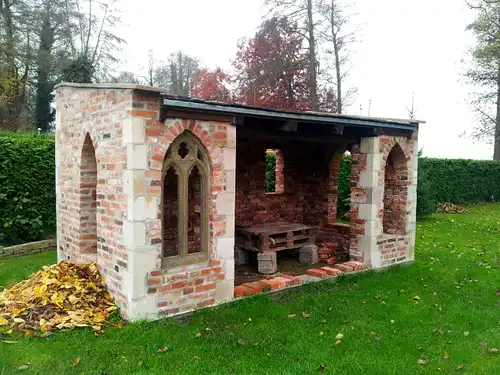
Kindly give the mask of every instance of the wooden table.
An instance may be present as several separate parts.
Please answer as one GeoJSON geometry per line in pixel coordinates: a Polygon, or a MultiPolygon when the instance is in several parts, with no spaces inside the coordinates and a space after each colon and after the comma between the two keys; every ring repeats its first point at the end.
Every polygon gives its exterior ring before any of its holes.
{"type": "Polygon", "coordinates": [[[315,245],[316,227],[306,225],[298,223],[278,222],[254,225],[247,227],[236,226],[236,234],[235,243],[237,247],[250,251],[263,253],[264,252],[275,252],[284,250],[300,248],[307,245],[315,245]]]}

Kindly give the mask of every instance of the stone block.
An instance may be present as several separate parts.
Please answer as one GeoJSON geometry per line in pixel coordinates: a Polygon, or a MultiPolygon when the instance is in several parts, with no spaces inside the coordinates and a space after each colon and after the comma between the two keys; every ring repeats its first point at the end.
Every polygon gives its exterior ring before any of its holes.
{"type": "Polygon", "coordinates": [[[216,246],[217,252],[217,258],[222,259],[233,259],[234,257],[234,238],[232,237],[225,237],[223,238],[219,238],[218,237],[216,246]]]}
{"type": "Polygon", "coordinates": [[[216,206],[217,214],[220,215],[234,215],[235,209],[235,193],[233,192],[222,192],[217,195],[216,206]]]}
{"type": "Polygon", "coordinates": [[[272,274],[276,272],[277,272],[277,256],[276,252],[269,252],[265,253],[260,253],[257,255],[258,265],[258,270],[260,273],[267,274],[272,274]]]}
{"type": "Polygon", "coordinates": [[[235,246],[234,248],[234,252],[235,264],[238,266],[243,265],[248,263],[249,259],[249,255],[247,251],[235,246]]]}
{"type": "Polygon", "coordinates": [[[134,222],[127,220],[123,220],[123,245],[130,250],[134,250],[138,247],[142,247],[146,245],[146,228],[144,222],[134,222]]]}
{"type": "Polygon", "coordinates": [[[301,263],[314,264],[318,263],[318,247],[315,245],[307,245],[299,249],[299,262],[301,263]]]}
{"type": "Polygon", "coordinates": [[[127,118],[122,121],[122,127],[123,131],[122,142],[123,145],[130,144],[138,144],[145,143],[145,124],[144,119],[136,117],[131,118],[127,118]]]}
{"type": "Polygon", "coordinates": [[[131,320],[152,320],[158,318],[159,310],[157,304],[157,294],[149,294],[142,297],[137,298],[133,298],[128,304],[128,318],[131,320]]]}
{"type": "Polygon", "coordinates": [[[147,282],[147,273],[137,273],[139,272],[132,273],[127,270],[122,270],[121,274],[122,278],[122,289],[125,294],[130,298],[137,298],[142,297],[147,295],[147,291],[148,287],[147,282]]]}
{"type": "Polygon", "coordinates": [[[225,278],[225,280],[234,280],[235,276],[235,264],[234,259],[227,259],[223,261],[223,270],[225,278]]]}
{"type": "Polygon", "coordinates": [[[358,218],[364,220],[373,220],[378,217],[378,206],[375,204],[359,204],[359,209],[358,218]]]}
{"type": "Polygon", "coordinates": [[[232,148],[236,148],[237,133],[237,129],[236,126],[230,125],[228,125],[227,128],[227,141],[226,146],[232,148]]]}
{"type": "Polygon", "coordinates": [[[380,151],[380,141],[378,137],[363,137],[365,138],[361,138],[360,149],[361,153],[368,154],[379,153],[380,151]]]}
{"type": "Polygon", "coordinates": [[[235,235],[235,216],[233,215],[226,215],[225,220],[225,225],[226,223],[225,230],[225,237],[234,237],[235,235]]]}
{"type": "Polygon", "coordinates": [[[223,153],[224,169],[227,171],[234,171],[236,168],[236,148],[231,147],[227,147],[223,149],[223,153]]]}
{"type": "Polygon", "coordinates": [[[219,281],[216,285],[215,294],[215,298],[216,302],[223,302],[232,300],[234,297],[234,280],[222,280],[224,281],[219,281]]]}
{"type": "Polygon", "coordinates": [[[235,176],[235,171],[226,171],[226,192],[235,192],[235,183],[236,185],[235,176]]]}
{"type": "Polygon", "coordinates": [[[144,170],[148,169],[147,148],[148,146],[144,144],[127,144],[127,169],[135,169],[144,170]]]}

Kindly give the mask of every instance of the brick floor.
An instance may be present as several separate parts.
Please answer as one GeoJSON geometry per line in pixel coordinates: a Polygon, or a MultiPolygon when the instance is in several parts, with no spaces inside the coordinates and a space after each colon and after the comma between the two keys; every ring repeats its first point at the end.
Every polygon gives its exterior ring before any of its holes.
{"type": "Polygon", "coordinates": [[[347,261],[349,262],[333,265],[332,267],[326,266],[319,268],[312,268],[308,270],[306,275],[297,276],[293,276],[285,274],[272,278],[246,283],[235,287],[235,297],[250,296],[255,294],[284,289],[295,285],[299,285],[320,279],[337,277],[345,272],[350,272],[362,270],[366,268],[364,264],[356,261],[347,261]]]}

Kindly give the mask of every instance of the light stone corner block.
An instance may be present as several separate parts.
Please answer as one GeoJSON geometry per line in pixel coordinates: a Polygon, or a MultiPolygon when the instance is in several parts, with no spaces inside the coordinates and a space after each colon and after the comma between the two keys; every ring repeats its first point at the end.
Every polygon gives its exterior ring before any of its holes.
{"type": "Polygon", "coordinates": [[[234,237],[226,237],[222,238],[218,238],[217,241],[216,246],[216,250],[217,258],[224,260],[225,259],[234,259],[234,237]]]}
{"type": "Polygon", "coordinates": [[[363,137],[365,138],[361,138],[360,147],[360,148],[361,153],[368,154],[372,154],[381,152],[380,151],[380,139],[377,137],[363,137]]]}
{"type": "Polygon", "coordinates": [[[359,207],[359,211],[358,215],[360,219],[365,220],[375,220],[378,216],[378,206],[375,204],[360,204],[359,207]]]}
{"type": "Polygon", "coordinates": [[[122,288],[125,293],[130,299],[139,298],[147,295],[147,291],[148,287],[147,282],[147,274],[132,273],[127,270],[122,270],[122,288]]]}
{"type": "Polygon", "coordinates": [[[225,280],[234,280],[235,278],[235,263],[234,259],[226,259],[225,261],[224,259],[223,267],[225,278],[225,280]]]}
{"type": "Polygon", "coordinates": [[[145,123],[143,119],[136,117],[128,118],[122,120],[123,135],[122,138],[123,144],[138,144],[145,143],[146,139],[145,130],[145,123]]]}
{"type": "Polygon", "coordinates": [[[216,209],[217,215],[234,215],[235,207],[235,193],[233,192],[222,192],[217,195],[216,204],[216,209]]]}
{"type": "Polygon", "coordinates": [[[123,220],[123,245],[127,248],[131,250],[135,249],[138,247],[142,247],[146,245],[146,227],[144,222],[134,222],[127,220],[123,220]]]}
{"type": "Polygon", "coordinates": [[[226,145],[227,147],[236,148],[236,134],[237,130],[236,126],[232,125],[228,125],[227,128],[227,143],[226,145]]]}
{"type": "Polygon", "coordinates": [[[157,319],[159,314],[159,310],[157,306],[157,294],[149,294],[142,297],[137,298],[133,298],[129,303],[129,312],[128,316],[130,320],[152,320],[157,319]]]}
{"type": "Polygon", "coordinates": [[[216,294],[215,298],[216,302],[223,302],[230,301],[235,298],[234,297],[234,280],[225,280],[218,282],[216,285],[216,294]]]}
{"type": "Polygon", "coordinates": [[[144,144],[127,144],[127,169],[139,169],[144,170],[148,169],[147,151],[148,145],[144,144]]]}
{"type": "Polygon", "coordinates": [[[226,147],[223,149],[223,153],[224,169],[227,171],[234,171],[236,168],[236,148],[230,147],[226,147]]]}

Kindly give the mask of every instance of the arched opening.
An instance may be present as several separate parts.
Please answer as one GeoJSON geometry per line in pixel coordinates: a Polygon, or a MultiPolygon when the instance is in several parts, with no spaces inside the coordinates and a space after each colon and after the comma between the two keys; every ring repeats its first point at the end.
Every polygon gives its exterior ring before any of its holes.
{"type": "Polygon", "coordinates": [[[203,146],[190,132],[185,131],[175,139],[170,146],[164,161],[163,172],[162,211],[163,255],[163,267],[182,265],[203,261],[208,257],[210,237],[209,233],[208,190],[209,163],[207,153],[203,146]]]}
{"type": "Polygon", "coordinates": [[[97,198],[97,165],[94,146],[88,133],[87,132],[84,142],[81,155],[80,176],[80,248],[82,253],[97,253],[97,198]]]}
{"type": "Polygon", "coordinates": [[[392,149],[387,158],[385,167],[384,182],[384,200],[383,223],[383,232],[386,234],[406,234],[406,217],[408,212],[407,203],[407,193],[409,181],[407,162],[403,151],[397,143],[392,149]]]}
{"type": "Polygon", "coordinates": [[[266,193],[283,193],[285,189],[284,188],[284,158],[283,154],[280,150],[276,149],[268,149],[265,154],[266,162],[265,189],[266,193]]]}
{"type": "Polygon", "coordinates": [[[350,208],[350,196],[351,188],[350,184],[351,178],[351,168],[352,164],[351,155],[348,151],[336,151],[332,158],[329,169],[328,194],[328,205],[327,224],[332,224],[340,222],[347,222],[350,208]]]}

